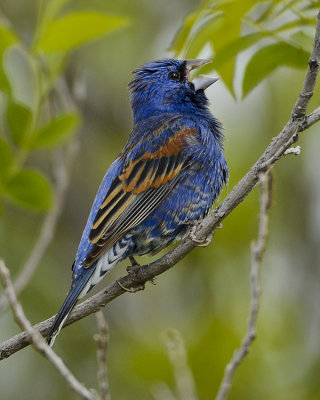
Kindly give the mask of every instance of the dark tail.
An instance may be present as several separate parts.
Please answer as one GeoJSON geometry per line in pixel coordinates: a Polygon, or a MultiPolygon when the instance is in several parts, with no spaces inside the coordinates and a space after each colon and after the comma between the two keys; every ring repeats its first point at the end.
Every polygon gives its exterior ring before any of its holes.
{"type": "Polygon", "coordinates": [[[51,328],[47,337],[47,343],[51,346],[53,345],[56,338],[63,326],[65,321],[72,310],[76,304],[79,297],[81,293],[91,276],[94,271],[94,268],[91,268],[84,271],[83,275],[78,278],[76,282],[73,282],[70,290],[61,308],[56,316],[53,324],[51,328]]]}

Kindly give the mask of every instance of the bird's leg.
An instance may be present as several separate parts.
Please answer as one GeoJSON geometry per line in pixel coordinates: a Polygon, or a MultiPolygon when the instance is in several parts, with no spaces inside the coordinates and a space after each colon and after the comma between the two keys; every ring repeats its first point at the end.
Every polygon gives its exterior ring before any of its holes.
{"type": "Polygon", "coordinates": [[[211,242],[214,234],[215,233],[214,231],[206,237],[204,238],[198,239],[197,236],[197,232],[202,226],[202,225],[201,221],[198,221],[198,222],[191,226],[190,232],[189,233],[189,237],[192,242],[197,246],[200,247],[204,247],[208,246],[211,242]]]}
{"type": "MultiPolygon", "coordinates": [[[[131,266],[128,266],[126,269],[131,279],[137,282],[141,282],[141,268],[140,270],[141,265],[137,262],[133,256],[129,256],[129,259],[131,263],[131,266]],[[140,277],[138,277],[138,270],[140,274],[140,277]]],[[[154,285],[156,284],[155,281],[155,277],[148,281],[150,282],[154,285]]],[[[143,283],[146,281],[142,278],[143,279],[143,283]]]]}
{"type": "Polygon", "coordinates": [[[137,272],[139,270],[141,266],[135,259],[132,255],[128,257],[130,261],[131,265],[126,268],[126,270],[131,278],[133,280],[138,282],[142,279],[138,279],[137,272]]]}
{"type": "Polygon", "coordinates": [[[144,290],[145,286],[145,283],[143,282],[139,282],[139,281],[136,276],[137,272],[136,273],[136,269],[140,268],[140,264],[137,262],[133,256],[129,256],[129,259],[131,263],[131,266],[128,266],[126,269],[131,279],[139,283],[139,285],[135,288],[132,287],[130,288],[125,287],[118,279],[117,281],[118,285],[124,290],[130,293],[134,293],[137,291],[144,290]]]}
{"type": "MultiPolygon", "coordinates": [[[[135,260],[135,258],[131,255],[128,257],[131,263],[131,266],[134,267],[138,267],[142,266],[135,260]]],[[[131,267],[127,267],[127,271],[128,269],[129,268],[131,267]]]]}

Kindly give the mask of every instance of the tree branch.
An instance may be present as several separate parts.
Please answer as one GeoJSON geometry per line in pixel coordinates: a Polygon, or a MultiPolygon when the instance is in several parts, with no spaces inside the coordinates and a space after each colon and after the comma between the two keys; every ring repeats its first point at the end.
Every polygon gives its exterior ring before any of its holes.
{"type": "Polygon", "coordinates": [[[313,95],[318,73],[320,64],[320,30],[319,26],[320,12],[319,10],[317,17],[317,24],[314,41],[313,48],[311,55],[309,59],[307,72],[305,78],[304,85],[292,112],[292,118],[304,118],[306,114],[306,110],[310,100],[313,95]]]}
{"type": "MultiPolygon", "coordinates": [[[[308,65],[305,83],[300,96],[304,100],[299,100],[294,108],[301,107],[299,113],[294,111],[289,120],[277,137],[273,138],[263,154],[247,173],[234,187],[226,198],[214,209],[212,213],[203,220],[197,232],[199,238],[207,237],[245,198],[253,190],[259,179],[259,175],[267,170],[279,160],[290,145],[294,143],[298,138],[297,134],[307,129],[319,120],[320,109],[316,110],[308,116],[302,115],[302,110],[306,108],[309,102],[315,86],[315,80],[318,70],[313,62],[308,65]],[[304,93],[309,93],[307,97],[304,93]]],[[[141,286],[141,282],[146,282],[163,273],[172,267],[189,253],[195,246],[190,239],[186,238],[172,250],[159,259],[147,265],[137,268],[135,272],[136,277],[134,281],[128,274],[119,280],[124,287],[136,289],[141,286]]],[[[66,326],[97,311],[108,303],[126,292],[117,282],[112,282],[108,287],[77,306],[66,321],[66,326]]],[[[24,332],[9,339],[0,345],[0,360],[8,357],[31,343],[28,335],[24,332]]],[[[320,65],[320,13],[318,18],[312,59],[320,65]]],[[[46,336],[53,321],[54,317],[40,323],[35,326],[43,336],[46,336]]]]}
{"type": "Polygon", "coordinates": [[[317,108],[317,109],[312,112],[312,113],[307,116],[305,122],[306,126],[306,130],[308,128],[320,120],[320,107],[317,108]]]}
{"type": "Polygon", "coordinates": [[[236,370],[248,354],[256,335],[256,326],[259,307],[260,286],[259,281],[260,269],[262,258],[266,243],[268,231],[268,211],[271,204],[272,196],[271,175],[263,174],[260,179],[261,188],[260,201],[260,212],[259,221],[258,238],[256,242],[252,242],[251,247],[251,268],[250,272],[251,292],[251,300],[248,327],[247,332],[239,349],[235,351],[230,361],[225,368],[224,376],[221,383],[215,400],[225,400],[227,397],[231,388],[233,378],[236,370]]]}
{"type": "Polygon", "coordinates": [[[10,272],[1,259],[0,262],[0,275],[2,282],[16,321],[20,327],[26,331],[32,343],[37,351],[51,362],[71,388],[73,390],[82,398],[86,400],[101,400],[76,379],[69,369],[66,366],[63,361],[46,343],[43,338],[36,329],[34,329],[24,314],[21,304],[18,302],[10,276],[10,272]]]}
{"type": "Polygon", "coordinates": [[[176,389],[176,393],[179,400],[197,400],[197,397],[194,379],[190,368],[188,364],[186,348],[183,340],[179,332],[174,329],[169,329],[165,334],[165,343],[170,362],[173,370],[176,389]]]}
{"type": "Polygon", "coordinates": [[[109,339],[109,328],[103,313],[100,309],[96,314],[96,318],[98,330],[98,334],[94,335],[94,339],[97,344],[97,359],[98,365],[97,376],[102,397],[102,400],[111,400],[109,384],[108,380],[107,359],[107,354],[109,339]]]}

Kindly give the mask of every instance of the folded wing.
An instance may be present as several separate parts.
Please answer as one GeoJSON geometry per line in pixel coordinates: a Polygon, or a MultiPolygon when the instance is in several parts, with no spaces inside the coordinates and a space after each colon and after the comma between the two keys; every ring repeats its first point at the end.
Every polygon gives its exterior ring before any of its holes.
{"type": "Polygon", "coordinates": [[[179,182],[183,175],[183,170],[189,165],[189,160],[183,152],[187,137],[196,135],[196,130],[179,127],[157,151],[141,153],[138,148],[131,149],[124,157],[124,166],[121,172],[112,183],[103,201],[92,225],[89,240],[93,245],[85,261],[85,267],[90,267],[102,254],[106,250],[145,219],[171,192],[179,182]]]}

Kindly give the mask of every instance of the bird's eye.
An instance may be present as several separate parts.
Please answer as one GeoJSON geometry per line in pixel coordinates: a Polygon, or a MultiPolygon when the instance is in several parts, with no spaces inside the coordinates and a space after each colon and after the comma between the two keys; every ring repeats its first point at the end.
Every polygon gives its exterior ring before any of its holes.
{"type": "Polygon", "coordinates": [[[169,78],[169,79],[177,81],[180,80],[180,73],[176,71],[171,71],[168,76],[169,78]]]}

